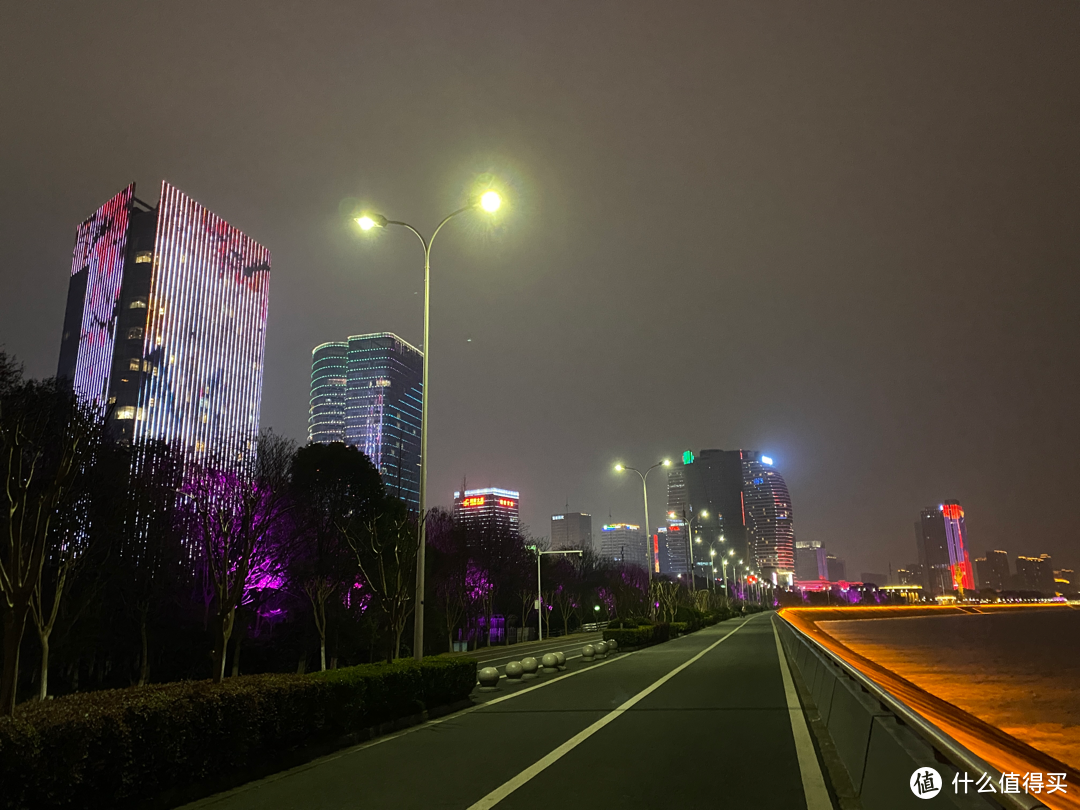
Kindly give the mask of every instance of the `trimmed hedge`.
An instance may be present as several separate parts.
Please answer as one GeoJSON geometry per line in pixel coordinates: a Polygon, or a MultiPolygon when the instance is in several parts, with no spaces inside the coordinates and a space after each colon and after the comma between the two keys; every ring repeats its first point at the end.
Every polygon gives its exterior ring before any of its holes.
{"type": "Polygon", "coordinates": [[[247,769],[258,768],[308,744],[332,742],[350,733],[467,698],[476,683],[476,664],[472,659],[435,657],[419,662],[408,660],[360,666],[305,675],[257,675],[226,679],[222,684],[200,681],[77,694],[42,703],[30,702],[17,707],[15,719],[0,719],[0,808],[111,808],[146,804],[162,794],[247,769]]]}
{"type": "Polygon", "coordinates": [[[618,644],[620,648],[627,647],[638,647],[667,641],[671,636],[671,626],[665,623],[657,623],[628,628],[608,628],[603,631],[603,640],[609,640],[614,639],[618,644]]]}

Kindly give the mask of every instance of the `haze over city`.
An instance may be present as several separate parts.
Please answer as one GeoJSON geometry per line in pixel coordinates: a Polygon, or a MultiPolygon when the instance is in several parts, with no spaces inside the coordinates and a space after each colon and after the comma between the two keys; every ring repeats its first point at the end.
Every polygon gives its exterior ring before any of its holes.
{"type": "MultiPolygon", "coordinates": [[[[920,509],[954,497],[965,505],[973,554],[991,547],[1074,560],[1077,535],[1066,504],[1077,487],[1076,363],[1077,169],[1076,8],[1067,4],[795,5],[496,4],[279,4],[252,16],[244,4],[216,4],[200,16],[166,6],[41,4],[8,8],[0,36],[4,75],[0,236],[8,254],[0,273],[0,342],[37,377],[55,373],[74,226],[131,180],[150,190],[164,177],[268,247],[274,255],[262,425],[305,440],[311,348],[351,334],[386,330],[421,344],[421,267],[418,246],[398,232],[363,237],[349,217],[361,205],[430,228],[466,196],[477,174],[490,173],[505,184],[506,210],[495,228],[455,222],[433,253],[431,500],[446,505],[461,482],[520,490],[524,522],[539,536],[565,504],[606,519],[641,521],[640,490],[611,471],[616,460],[642,466],[691,448],[755,449],[771,454],[790,485],[798,539],[823,541],[855,571],[902,565],[915,557],[912,525],[920,509]]],[[[662,515],[662,485],[651,508],[662,515]]]]}

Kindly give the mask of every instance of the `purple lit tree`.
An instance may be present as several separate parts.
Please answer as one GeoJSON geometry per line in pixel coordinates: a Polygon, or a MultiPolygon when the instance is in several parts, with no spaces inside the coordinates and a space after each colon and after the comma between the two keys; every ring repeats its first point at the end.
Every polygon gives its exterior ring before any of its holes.
{"type": "Polygon", "coordinates": [[[259,436],[255,460],[238,462],[209,456],[191,463],[181,493],[187,535],[197,553],[213,612],[213,680],[220,683],[224,676],[226,654],[237,611],[251,588],[266,588],[280,578],[284,561],[281,550],[288,545],[291,523],[288,519],[291,507],[288,484],[295,443],[267,431],[259,436]]]}

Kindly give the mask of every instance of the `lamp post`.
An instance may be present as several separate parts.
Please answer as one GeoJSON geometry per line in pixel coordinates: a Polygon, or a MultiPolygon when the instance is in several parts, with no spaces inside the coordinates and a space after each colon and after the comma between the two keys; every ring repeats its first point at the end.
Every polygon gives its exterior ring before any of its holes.
{"type": "Polygon", "coordinates": [[[617,472],[632,471],[638,474],[642,481],[645,519],[645,533],[647,549],[648,598],[652,604],[651,586],[653,577],[654,560],[650,540],[651,535],[649,523],[647,487],[647,477],[650,472],[658,467],[665,466],[670,466],[670,460],[665,459],[651,466],[643,473],[636,468],[618,464],[614,467],[617,472]]]}
{"type": "Polygon", "coordinates": [[[479,208],[491,214],[500,208],[502,200],[497,192],[490,190],[471,200],[469,204],[447,215],[437,226],[429,239],[425,239],[418,229],[403,221],[390,220],[379,214],[366,214],[356,219],[357,224],[365,231],[392,225],[403,227],[412,232],[421,242],[424,252],[424,312],[420,474],[415,599],[413,653],[416,660],[423,659],[426,537],[426,519],[428,422],[429,402],[429,368],[430,254],[434,239],[448,222],[459,215],[479,208]]]}
{"type": "MultiPolygon", "coordinates": [[[[584,553],[580,550],[551,550],[549,551],[541,550],[538,546],[532,545],[528,547],[535,551],[537,556],[537,594],[538,628],[538,641],[543,641],[543,624],[542,613],[543,607],[541,580],[541,557],[546,554],[563,555],[574,554],[581,555],[584,553]]],[[[595,607],[598,611],[599,606],[595,607]]]]}
{"type": "MultiPolygon", "coordinates": [[[[691,516],[688,521],[686,515],[686,511],[684,508],[683,513],[683,522],[687,527],[688,532],[687,541],[688,566],[692,592],[696,592],[696,584],[692,534],[694,522],[708,517],[708,510],[702,510],[697,516],[691,516]]],[[[675,512],[668,512],[669,518],[675,518],[675,512]]]]}

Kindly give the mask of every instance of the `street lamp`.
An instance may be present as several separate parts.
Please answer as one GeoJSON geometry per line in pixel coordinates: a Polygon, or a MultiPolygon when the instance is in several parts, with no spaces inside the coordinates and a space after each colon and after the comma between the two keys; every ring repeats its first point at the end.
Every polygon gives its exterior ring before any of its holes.
{"type": "MultiPolygon", "coordinates": [[[[684,507],[683,514],[683,522],[687,527],[687,546],[689,574],[691,582],[691,591],[696,593],[696,583],[694,557],[692,541],[693,527],[693,523],[703,518],[708,518],[708,510],[702,510],[697,516],[691,516],[688,521],[686,515],[686,511],[684,507]]],[[[674,519],[676,513],[672,511],[668,513],[670,519],[674,519]]],[[[700,537],[697,541],[700,543],[700,537]]]]}
{"type": "MultiPolygon", "coordinates": [[[[543,640],[543,607],[541,580],[541,557],[546,554],[563,555],[574,554],[583,555],[582,550],[541,550],[538,546],[530,545],[529,548],[533,549],[537,555],[537,598],[536,602],[538,615],[538,642],[543,640]]],[[[599,606],[595,606],[595,610],[599,610],[599,606]]]]}
{"type": "Polygon", "coordinates": [[[649,467],[644,473],[633,467],[629,467],[616,463],[615,468],[616,472],[632,471],[638,474],[642,481],[645,519],[645,533],[647,549],[648,598],[652,604],[651,588],[654,564],[653,553],[649,539],[651,535],[649,523],[647,488],[646,483],[648,474],[654,469],[662,466],[666,467],[670,466],[670,460],[665,459],[649,467]]]}
{"type": "Polygon", "coordinates": [[[447,215],[437,226],[429,239],[425,239],[418,229],[403,221],[389,220],[381,214],[363,214],[355,220],[365,233],[377,227],[384,228],[390,225],[400,226],[412,232],[421,242],[424,252],[424,311],[420,475],[419,500],[419,533],[417,549],[413,652],[416,660],[423,659],[426,531],[426,521],[428,418],[430,393],[429,386],[429,367],[430,255],[433,241],[446,223],[459,215],[479,208],[493,214],[501,205],[501,196],[495,191],[489,190],[477,197],[471,198],[467,205],[447,215]]]}

